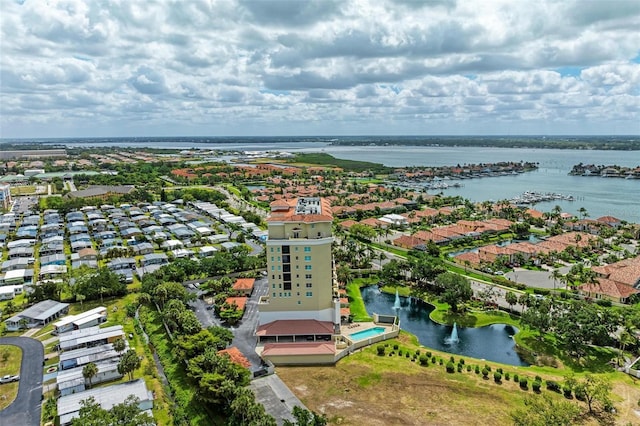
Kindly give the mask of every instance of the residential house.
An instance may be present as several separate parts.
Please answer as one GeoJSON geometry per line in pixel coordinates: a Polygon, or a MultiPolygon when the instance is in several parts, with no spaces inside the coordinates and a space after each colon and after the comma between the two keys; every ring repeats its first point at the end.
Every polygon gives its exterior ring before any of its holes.
{"type": "Polygon", "coordinates": [[[77,418],[82,407],[81,401],[92,398],[104,409],[108,410],[115,405],[123,403],[130,396],[135,396],[138,400],[138,406],[140,410],[144,411],[153,409],[153,395],[146,386],[143,379],[136,380],[105,387],[100,387],[63,396],[58,399],[57,404],[57,410],[60,426],[66,426],[71,424],[73,419],[77,418]]]}
{"type": "Polygon", "coordinates": [[[44,326],[68,312],[69,304],[50,300],[46,300],[36,304],[13,316],[5,321],[6,325],[8,331],[16,331],[25,328],[32,328],[38,326],[44,326]]]}

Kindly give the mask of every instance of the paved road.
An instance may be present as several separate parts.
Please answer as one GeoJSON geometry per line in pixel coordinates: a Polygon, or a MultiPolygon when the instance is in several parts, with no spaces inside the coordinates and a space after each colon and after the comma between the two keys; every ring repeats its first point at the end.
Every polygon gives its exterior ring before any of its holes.
{"type": "MultiPolygon", "coordinates": [[[[262,367],[262,362],[259,356],[255,353],[256,339],[254,334],[258,321],[258,301],[261,295],[267,295],[268,287],[267,278],[258,278],[255,283],[252,295],[247,302],[243,319],[234,327],[229,328],[235,336],[231,346],[236,346],[252,364],[250,368],[252,372],[256,371],[262,367]]],[[[189,304],[195,309],[196,316],[205,329],[211,326],[223,326],[220,321],[215,315],[214,310],[207,310],[208,305],[201,299],[199,298],[189,304]]],[[[193,293],[198,293],[198,290],[188,290],[193,293]]]]}
{"type": "MultiPolygon", "coordinates": [[[[256,401],[264,405],[266,412],[274,417],[280,426],[286,420],[294,421],[291,411],[295,405],[305,408],[304,404],[295,396],[276,374],[254,379],[249,386],[256,395],[256,401]]],[[[254,333],[258,323],[258,302],[260,297],[269,293],[268,281],[266,277],[256,279],[253,293],[247,302],[245,313],[241,322],[235,327],[231,327],[234,337],[231,345],[237,347],[247,359],[251,362],[250,371],[255,372],[263,367],[262,361],[255,351],[256,341],[254,333]]],[[[190,303],[195,309],[195,314],[204,327],[214,325],[221,326],[220,321],[216,318],[213,310],[206,310],[206,303],[199,299],[190,303]]]]}
{"type": "Polygon", "coordinates": [[[0,339],[0,344],[5,344],[19,346],[22,350],[22,362],[21,366],[19,388],[16,400],[4,410],[0,412],[0,426],[39,426],[41,414],[42,387],[44,352],[44,348],[40,341],[34,339],[22,337],[6,337],[0,339]]]}
{"type": "Polygon", "coordinates": [[[244,315],[242,321],[232,330],[234,334],[234,339],[232,345],[237,347],[248,359],[251,363],[251,371],[256,371],[262,367],[262,359],[255,353],[256,341],[254,333],[258,323],[258,303],[260,296],[268,294],[268,282],[266,278],[256,279],[253,293],[247,302],[244,315]]]}

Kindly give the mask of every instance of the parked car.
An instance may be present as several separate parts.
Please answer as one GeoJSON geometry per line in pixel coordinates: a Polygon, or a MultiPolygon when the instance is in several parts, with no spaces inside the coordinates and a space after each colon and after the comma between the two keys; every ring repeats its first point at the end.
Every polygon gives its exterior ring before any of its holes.
{"type": "Polygon", "coordinates": [[[0,378],[0,383],[9,383],[21,380],[19,375],[6,375],[0,378]]]}

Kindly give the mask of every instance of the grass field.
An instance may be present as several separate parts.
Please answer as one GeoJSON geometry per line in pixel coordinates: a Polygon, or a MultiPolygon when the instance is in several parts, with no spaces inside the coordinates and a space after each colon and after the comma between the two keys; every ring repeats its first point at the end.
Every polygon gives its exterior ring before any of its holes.
{"type": "Polygon", "coordinates": [[[11,194],[12,196],[21,195],[25,195],[32,194],[36,192],[36,186],[27,185],[25,186],[19,186],[11,187],[11,194]]]}
{"type": "MultiPolygon", "coordinates": [[[[451,355],[418,346],[414,337],[403,332],[398,339],[389,341],[385,356],[377,356],[375,345],[343,359],[334,366],[300,367],[278,367],[276,372],[309,409],[326,414],[330,424],[351,425],[488,425],[511,425],[510,411],[523,407],[524,396],[534,394],[530,387],[524,391],[512,380],[503,379],[501,385],[494,382],[492,372],[486,380],[474,370],[447,374],[444,366],[437,362],[426,367],[405,357],[407,350],[411,355],[419,348],[422,354],[429,350],[435,357],[444,359],[445,365],[451,355]],[[394,344],[398,344],[404,356],[388,355],[394,344]]],[[[614,401],[619,414],[616,420],[616,424],[638,424],[640,418],[635,412],[640,394],[640,388],[626,375],[617,372],[614,378],[614,401]]],[[[515,373],[526,376],[532,382],[537,373],[545,379],[562,380],[562,374],[542,374],[535,368],[506,366],[495,363],[465,358],[465,365],[491,366],[493,371],[500,366],[513,377],[515,373]]],[[[587,418],[583,424],[590,425],[598,424],[593,418],[587,418]]],[[[542,392],[548,392],[558,399],[564,397],[543,389],[542,392]]],[[[572,401],[587,410],[582,402],[572,401]]]]}
{"type": "MultiPolygon", "coordinates": [[[[22,357],[22,351],[19,347],[11,345],[0,345],[0,377],[7,375],[16,375],[20,373],[20,369],[22,357]]],[[[0,384],[0,410],[2,410],[11,404],[16,397],[18,390],[19,382],[11,382],[13,383],[0,384]]]]}

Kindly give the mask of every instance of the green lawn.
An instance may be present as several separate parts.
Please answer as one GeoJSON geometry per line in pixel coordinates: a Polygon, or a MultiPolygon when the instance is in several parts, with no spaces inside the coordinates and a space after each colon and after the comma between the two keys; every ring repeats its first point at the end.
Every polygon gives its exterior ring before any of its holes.
{"type": "Polygon", "coordinates": [[[349,304],[352,320],[355,322],[363,322],[372,321],[372,319],[367,312],[360,291],[360,287],[372,284],[367,282],[367,279],[357,279],[346,286],[346,289],[350,304],[349,304]]]}
{"type": "Polygon", "coordinates": [[[403,257],[407,258],[407,250],[405,250],[395,247],[389,247],[389,246],[377,243],[371,243],[368,245],[370,245],[375,248],[386,251],[393,254],[403,257]]]}
{"type": "MultiPolygon", "coordinates": [[[[0,345],[0,377],[6,375],[16,375],[20,373],[21,362],[22,358],[22,351],[19,347],[11,345],[0,345]]],[[[4,409],[13,402],[18,392],[19,382],[14,382],[12,383],[0,384],[0,410],[4,409]]]]}
{"type": "Polygon", "coordinates": [[[522,329],[514,338],[517,344],[525,352],[520,352],[528,362],[544,367],[551,367],[551,369],[562,368],[578,373],[610,373],[616,370],[608,363],[618,355],[617,351],[611,348],[606,348],[594,346],[588,347],[585,356],[579,359],[565,351],[562,343],[558,341],[554,334],[544,334],[541,339],[539,332],[534,332],[528,329],[522,329]]]}
{"type": "Polygon", "coordinates": [[[21,195],[27,195],[32,194],[36,192],[36,187],[31,185],[27,185],[25,186],[12,186],[11,189],[11,194],[12,196],[21,195]]]}
{"type": "Polygon", "coordinates": [[[452,325],[455,321],[459,326],[466,327],[481,327],[493,324],[502,323],[512,325],[521,328],[519,317],[502,311],[493,310],[489,311],[477,310],[472,310],[468,311],[463,314],[457,313],[453,313],[449,310],[447,304],[447,308],[443,309],[439,308],[432,311],[429,317],[434,321],[443,324],[447,324],[452,325]]]}

